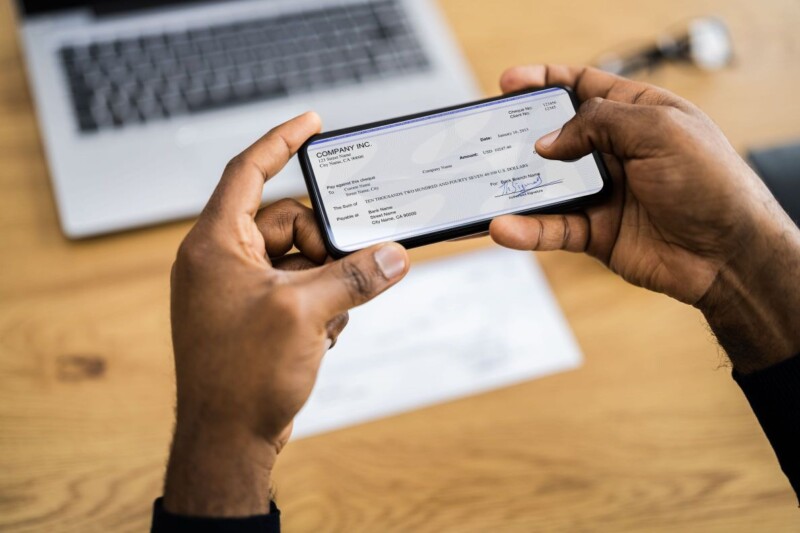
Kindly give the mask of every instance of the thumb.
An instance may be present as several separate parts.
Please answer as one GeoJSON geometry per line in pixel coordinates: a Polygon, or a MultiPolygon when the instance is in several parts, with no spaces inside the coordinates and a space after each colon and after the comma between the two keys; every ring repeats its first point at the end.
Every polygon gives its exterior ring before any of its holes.
{"type": "Polygon", "coordinates": [[[648,106],[623,103],[596,97],[583,103],[574,117],[559,130],[549,133],[538,140],[535,146],[537,154],[548,159],[565,160],[574,160],[590,154],[594,150],[615,155],[621,158],[647,157],[658,145],[659,140],[664,138],[664,128],[677,109],[670,106],[648,106]]]}
{"type": "Polygon", "coordinates": [[[394,243],[387,243],[368,248],[352,254],[340,260],[303,273],[307,280],[304,285],[311,295],[317,302],[326,319],[339,315],[376,297],[404,277],[409,267],[409,259],[406,251],[401,245],[394,243]]]}

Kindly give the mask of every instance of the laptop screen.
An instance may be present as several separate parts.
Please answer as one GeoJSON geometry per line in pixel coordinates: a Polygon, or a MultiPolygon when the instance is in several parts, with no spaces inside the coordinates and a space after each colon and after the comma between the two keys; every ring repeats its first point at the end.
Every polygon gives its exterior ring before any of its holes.
{"type": "Polygon", "coordinates": [[[119,12],[145,8],[163,6],[167,4],[194,3],[207,0],[18,0],[22,12],[26,15],[32,15],[79,8],[88,8],[93,10],[98,13],[111,12],[119,12]]]}

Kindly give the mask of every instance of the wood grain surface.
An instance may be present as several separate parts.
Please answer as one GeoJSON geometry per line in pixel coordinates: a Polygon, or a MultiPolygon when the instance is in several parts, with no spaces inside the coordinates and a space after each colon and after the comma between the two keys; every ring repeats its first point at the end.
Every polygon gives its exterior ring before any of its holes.
{"type": "MultiPolygon", "coordinates": [[[[539,258],[585,353],[587,363],[579,370],[293,443],[283,455],[275,476],[286,531],[797,531],[800,526],[796,499],[699,313],[668,298],[630,287],[587,257],[557,253],[539,258]]],[[[68,242],[60,234],[38,131],[15,36],[10,0],[0,1],[0,531],[145,531],[149,526],[151,503],[160,492],[172,421],[173,386],[168,319],[168,273],[177,245],[190,226],[190,221],[80,242],[68,242]]],[[[730,22],[738,56],[735,67],[712,75],[681,66],[662,69],[648,79],[695,101],[721,125],[738,149],[800,136],[800,68],[800,4],[795,0],[767,1],[683,0],[644,2],[637,0],[563,2],[442,0],[441,4],[487,95],[496,93],[496,80],[506,65],[535,62],[583,63],[609,48],[646,39],[692,16],[717,13],[730,22]]],[[[416,262],[490,244],[481,240],[433,246],[413,253],[416,262]]]]}

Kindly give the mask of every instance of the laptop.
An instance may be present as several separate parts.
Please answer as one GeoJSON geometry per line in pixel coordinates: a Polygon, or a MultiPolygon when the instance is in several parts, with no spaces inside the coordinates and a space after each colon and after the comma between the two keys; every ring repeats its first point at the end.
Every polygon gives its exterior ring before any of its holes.
{"type": "MultiPolygon", "coordinates": [[[[19,26],[27,70],[41,128],[62,230],[70,238],[83,238],[197,215],[205,204],[228,160],[278,123],[310,109],[320,112],[327,130],[467,101],[478,96],[476,85],[433,0],[162,0],[17,0],[19,26]]],[[[298,164],[292,163],[265,188],[265,201],[306,194],[298,164]]]]}

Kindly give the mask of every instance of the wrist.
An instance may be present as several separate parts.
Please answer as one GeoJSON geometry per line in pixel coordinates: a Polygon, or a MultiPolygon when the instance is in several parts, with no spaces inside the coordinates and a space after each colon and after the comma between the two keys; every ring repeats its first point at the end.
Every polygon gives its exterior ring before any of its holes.
{"type": "Polygon", "coordinates": [[[234,423],[219,424],[178,418],[166,476],[164,495],[164,508],[170,512],[187,516],[212,517],[243,517],[268,514],[271,497],[271,473],[277,457],[277,451],[274,445],[234,423]]]}
{"type": "Polygon", "coordinates": [[[696,305],[703,313],[720,344],[726,351],[737,371],[746,374],[771,366],[796,354],[800,349],[800,331],[796,326],[796,315],[800,307],[800,230],[785,216],[780,210],[777,214],[773,212],[751,222],[753,228],[757,228],[728,262],[722,266],[710,288],[696,305]]]}

